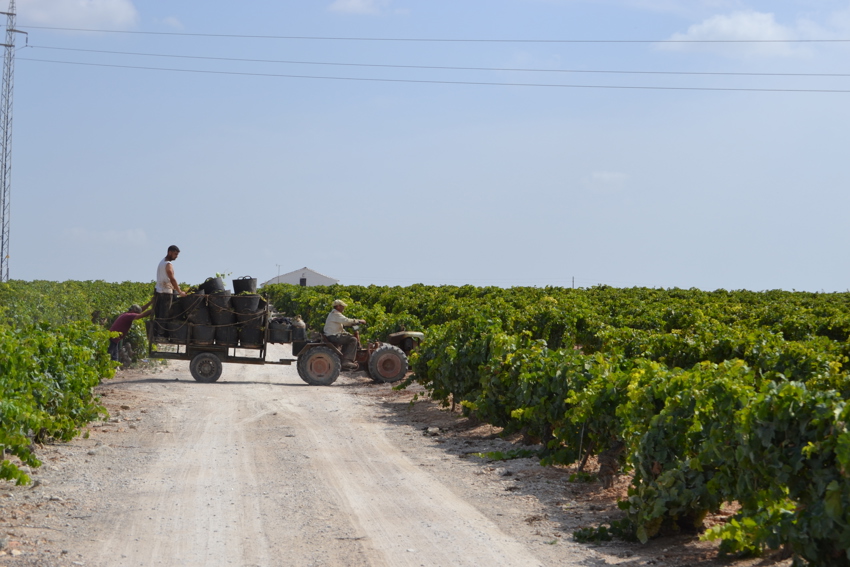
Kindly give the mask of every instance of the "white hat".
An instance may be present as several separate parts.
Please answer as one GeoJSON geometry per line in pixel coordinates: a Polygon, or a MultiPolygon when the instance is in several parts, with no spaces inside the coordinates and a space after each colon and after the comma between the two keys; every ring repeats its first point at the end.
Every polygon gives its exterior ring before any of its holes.
{"type": "Polygon", "coordinates": [[[343,301],[339,299],[336,300],[335,299],[332,305],[333,307],[342,306],[343,308],[347,307],[347,304],[343,301]]]}

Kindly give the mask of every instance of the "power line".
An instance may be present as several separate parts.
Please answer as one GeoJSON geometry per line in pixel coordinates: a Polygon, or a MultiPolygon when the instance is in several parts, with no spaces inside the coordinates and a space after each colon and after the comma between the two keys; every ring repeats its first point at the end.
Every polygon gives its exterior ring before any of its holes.
{"type": "Polygon", "coordinates": [[[705,87],[683,87],[616,85],[590,85],[494,82],[403,79],[324,76],[244,72],[165,68],[151,67],[50,60],[20,57],[19,60],[71,65],[158,71],[222,75],[249,76],[323,80],[373,82],[398,83],[461,85],[490,86],[505,86],[551,88],[628,90],[702,91],[753,92],[823,93],[850,93],[850,90],[836,89],[793,89],[759,88],[705,87]]]}
{"type": "Polygon", "coordinates": [[[601,74],[713,76],[759,76],[794,77],[850,77],[850,73],[766,73],[744,72],[701,72],[679,71],[638,71],[616,70],[560,69],[480,67],[418,65],[331,62],[220,57],[118,51],[32,45],[28,48],[106,54],[186,59],[222,61],[327,66],[408,69],[431,70],[493,71],[508,72],[527,72],[601,74]]]}
{"type": "Polygon", "coordinates": [[[720,43],[724,44],[751,43],[850,43],[850,39],[772,39],[700,40],[696,39],[678,40],[637,40],[587,39],[506,39],[484,38],[479,39],[461,38],[389,38],[367,37],[291,36],[237,34],[190,33],[184,32],[166,32],[119,30],[77,28],[42,26],[19,26],[23,28],[65,31],[147,35],[199,37],[208,37],[297,40],[336,41],[414,42],[477,43],[538,43],[591,44],[596,43],[629,44],[680,43],[720,43]]]}

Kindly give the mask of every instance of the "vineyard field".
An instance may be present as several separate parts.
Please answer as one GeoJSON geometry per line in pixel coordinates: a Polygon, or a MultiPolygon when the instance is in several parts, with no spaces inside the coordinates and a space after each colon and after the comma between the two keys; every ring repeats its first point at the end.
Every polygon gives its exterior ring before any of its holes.
{"type": "Polygon", "coordinates": [[[368,320],[371,339],[402,329],[424,331],[427,339],[413,359],[413,378],[444,404],[459,404],[481,420],[543,440],[547,447],[544,462],[570,464],[606,452],[619,455],[621,467],[634,475],[628,498],[621,503],[635,536],[642,541],[662,534],[700,530],[704,517],[728,502],[737,502],[741,509],[726,525],[710,529],[704,537],[720,539],[722,552],[751,553],[783,546],[811,565],[850,565],[850,458],[848,354],[850,350],[850,294],[640,289],[489,288],[412,286],[405,288],[342,286],[311,288],[271,286],[265,290],[280,311],[303,316],[311,328],[319,328],[333,298],[341,297],[349,304],[347,315],[368,320]]]}
{"type": "MultiPolygon", "coordinates": [[[[152,284],[88,282],[11,281],[0,284],[0,445],[4,457],[0,466],[0,479],[25,484],[30,481],[24,467],[38,467],[40,463],[34,450],[34,443],[50,440],[68,440],[79,434],[83,426],[104,415],[105,411],[92,391],[101,380],[114,376],[115,366],[106,351],[111,322],[132,303],[146,303],[152,284]],[[6,458],[6,454],[16,457],[17,461],[6,458]]],[[[140,353],[145,351],[144,333],[135,325],[129,339],[140,353]]]]}
{"type": "MultiPolygon", "coordinates": [[[[846,401],[850,391],[850,293],[758,292],[596,287],[591,289],[424,286],[396,287],[362,286],[303,287],[272,284],[261,291],[283,315],[301,315],[312,330],[320,330],[334,298],[348,302],[347,315],[369,321],[363,338],[376,339],[399,330],[422,330],[427,338],[412,358],[412,376],[434,398],[512,433],[519,432],[544,444],[543,463],[562,464],[584,463],[590,456],[612,455],[632,478],[628,497],[620,503],[628,522],[617,527],[644,541],[669,533],[701,531],[703,519],[727,503],[738,503],[738,512],[727,523],[704,532],[704,537],[720,540],[724,553],[757,553],[766,548],[786,547],[800,564],[850,566],[850,409],[846,401]]],[[[0,444],[26,466],[37,466],[31,441],[50,438],[68,439],[102,411],[91,389],[115,370],[106,353],[107,324],[131,303],[146,303],[153,287],[148,283],[62,282],[11,282],[0,285],[0,444]]],[[[4,460],[0,478],[26,482],[26,475],[9,460],[4,460]]]]}

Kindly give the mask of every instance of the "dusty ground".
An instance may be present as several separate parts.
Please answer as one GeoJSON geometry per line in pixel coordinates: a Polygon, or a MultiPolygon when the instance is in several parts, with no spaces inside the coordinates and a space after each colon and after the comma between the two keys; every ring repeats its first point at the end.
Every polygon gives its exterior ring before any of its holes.
{"type": "MultiPolygon", "coordinates": [[[[113,418],[91,426],[89,438],[40,449],[44,466],[33,472],[35,487],[0,486],[0,566],[69,565],[108,566],[152,565],[331,566],[474,566],[719,565],[714,546],[689,536],[656,540],[644,546],[616,541],[593,546],[573,542],[573,530],[620,517],[615,503],[629,481],[622,477],[614,488],[605,492],[599,483],[569,483],[570,469],[541,467],[534,458],[492,461],[472,454],[529,447],[498,437],[499,431],[442,409],[425,399],[411,403],[415,390],[396,392],[359,374],[344,375],[331,387],[309,387],[299,379],[294,367],[227,365],[219,382],[207,385],[192,381],[186,363],[177,362],[158,372],[124,371],[98,389],[113,418]]],[[[734,564],[738,566],[788,565],[768,558],[734,564]]],[[[268,359],[289,355],[279,350],[268,359]]]]}

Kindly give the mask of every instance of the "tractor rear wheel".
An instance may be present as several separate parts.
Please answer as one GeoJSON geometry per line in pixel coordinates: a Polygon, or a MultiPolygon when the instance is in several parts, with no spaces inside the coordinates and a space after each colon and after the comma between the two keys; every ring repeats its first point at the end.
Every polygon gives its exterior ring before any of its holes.
{"type": "Polygon", "coordinates": [[[297,362],[297,368],[299,375],[303,381],[311,385],[323,385],[325,386],[333,384],[339,375],[341,367],[341,363],[338,355],[331,348],[323,346],[315,346],[301,352],[298,357],[297,362]]]}
{"type": "Polygon", "coordinates": [[[216,354],[208,352],[203,352],[196,355],[190,362],[190,372],[193,378],[197,381],[207,383],[211,383],[217,381],[222,373],[222,364],[221,360],[216,354]]]}
{"type": "Polygon", "coordinates": [[[399,348],[395,346],[387,344],[383,344],[375,350],[370,357],[368,363],[369,374],[373,380],[380,382],[396,382],[402,379],[406,374],[408,370],[408,359],[404,352],[399,348]]]}

